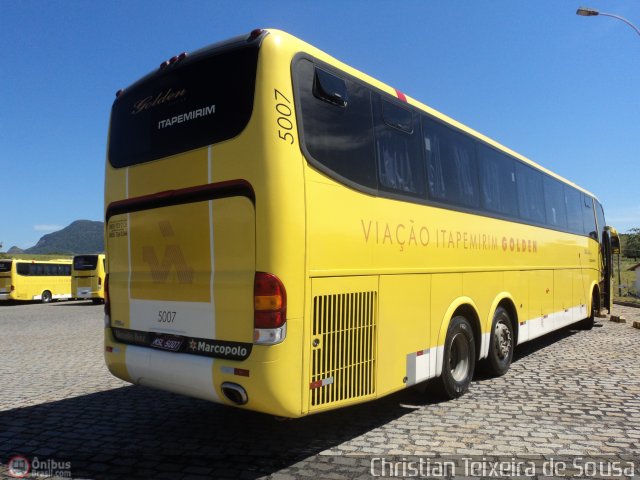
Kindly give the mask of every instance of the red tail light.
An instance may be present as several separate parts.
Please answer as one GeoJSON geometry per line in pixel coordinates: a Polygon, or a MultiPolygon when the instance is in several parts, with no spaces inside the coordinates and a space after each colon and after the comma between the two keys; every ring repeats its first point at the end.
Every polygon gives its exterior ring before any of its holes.
{"type": "Polygon", "coordinates": [[[264,30],[259,28],[251,31],[248,38],[249,41],[255,40],[257,38],[264,32],[264,30]]]}
{"type": "Polygon", "coordinates": [[[102,285],[102,281],[101,277],[98,276],[98,286],[100,287],[102,285]]]}
{"type": "Polygon", "coordinates": [[[104,291],[104,311],[105,315],[110,316],[110,311],[109,290],[109,274],[105,274],[104,291]]]}
{"type": "Polygon", "coordinates": [[[12,290],[10,291],[15,291],[15,286],[13,285],[11,285],[10,289],[12,290]]]}
{"type": "Polygon", "coordinates": [[[282,327],[286,321],[286,292],[283,284],[275,275],[268,273],[260,272],[256,272],[254,279],[254,327],[261,329],[270,329],[282,327]]]}

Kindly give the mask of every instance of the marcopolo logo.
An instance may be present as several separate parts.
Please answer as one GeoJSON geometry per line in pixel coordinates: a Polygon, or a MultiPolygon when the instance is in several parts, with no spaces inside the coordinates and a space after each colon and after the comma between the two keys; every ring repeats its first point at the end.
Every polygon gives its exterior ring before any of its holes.
{"type": "Polygon", "coordinates": [[[238,360],[243,360],[247,358],[251,352],[252,344],[201,339],[190,339],[188,343],[188,348],[190,352],[219,358],[238,360]]]}

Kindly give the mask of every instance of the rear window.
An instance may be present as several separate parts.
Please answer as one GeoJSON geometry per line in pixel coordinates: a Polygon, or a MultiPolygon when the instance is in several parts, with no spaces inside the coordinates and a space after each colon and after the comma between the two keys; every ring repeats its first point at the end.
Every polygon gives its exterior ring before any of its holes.
{"type": "Polygon", "coordinates": [[[98,255],[83,255],[74,257],[73,264],[74,269],[79,271],[88,270],[93,270],[97,268],[98,259],[98,255]]]}
{"type": "Polygon", "coordinates": [[[9,272],[11,271],[12,261],[0,261],[0,273],[3,272],[9,272]]]}
{"type": "Polygon", "coordinates": [[[245,47],[224,51],[214,50],[186,58],[155,73],[127,88],[114,102],[112,109],[108,155],[111,165],[117,168],[129,166],[169,156],[232,138],[239,134],[246,126],[252,113],[258,52],[258,46],[253,44],[245,47]]]}

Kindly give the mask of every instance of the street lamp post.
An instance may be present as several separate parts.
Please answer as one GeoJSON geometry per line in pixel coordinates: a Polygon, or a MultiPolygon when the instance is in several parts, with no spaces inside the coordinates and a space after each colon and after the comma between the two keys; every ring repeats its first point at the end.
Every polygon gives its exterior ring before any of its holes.
{"type": "Polygon", "coordinates": [[[583,7],[580,7],[576,12],[577,15],[584,16],[606,16],[618,19],[622,21],[628,25],[632,28],[640,35],[640,29],[628,20],[621,16],[609,13],[601,12],[595,9],[583,7]]]}
{"type": "MultiPolygon", "coordinates": [[[[621,16],[609,13],[601,12],[595,9],[583,7],[579,7],[576,12],[577,15],[586,17],[593,16],[606,16],[618,19],[622,21],[634,29],[634,31],[640,35],[640,29],[628,20],[621,16]]],[[[619,295],[622,295],[621,275],[620,266],[620,253],[618,253],[618,283],[619,295]]]]}

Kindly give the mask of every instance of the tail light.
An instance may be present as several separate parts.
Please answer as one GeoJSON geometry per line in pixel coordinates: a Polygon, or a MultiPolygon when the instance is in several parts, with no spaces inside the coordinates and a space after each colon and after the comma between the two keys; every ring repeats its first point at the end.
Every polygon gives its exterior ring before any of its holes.
{"type": "Polygon", "coordinates": [[[12,292],[15,291],[15,286],[13,285],[11,285],[10,289],[12,292]]]}
{"type": "Polygon", "coordinates": [[[254,342],[257,344],[276,344],[282,342],[286,335],[286,291],[281,281],[273,274],[261,272],[256,272],[254,279],[254,342]]]}
{"type": "Polygon", "coordinates": [[[259,28],[251,31],[248,38],[249,41],[252,41],[258,38],[264,31],[263,29],[259,29],[259,28]]]}
{"type": "Polygon", "coordinates": [[[110,327],[110,311],[109,288],[109,275],[108,272],[105,276],[104,289],[104,301],[105,327],[110,327]]]}
{"type": "Polygon", "coordinates": [[[99,275],[98,277],[98,289],[100,289],[102,285],[102,279],[99,275]]]}

